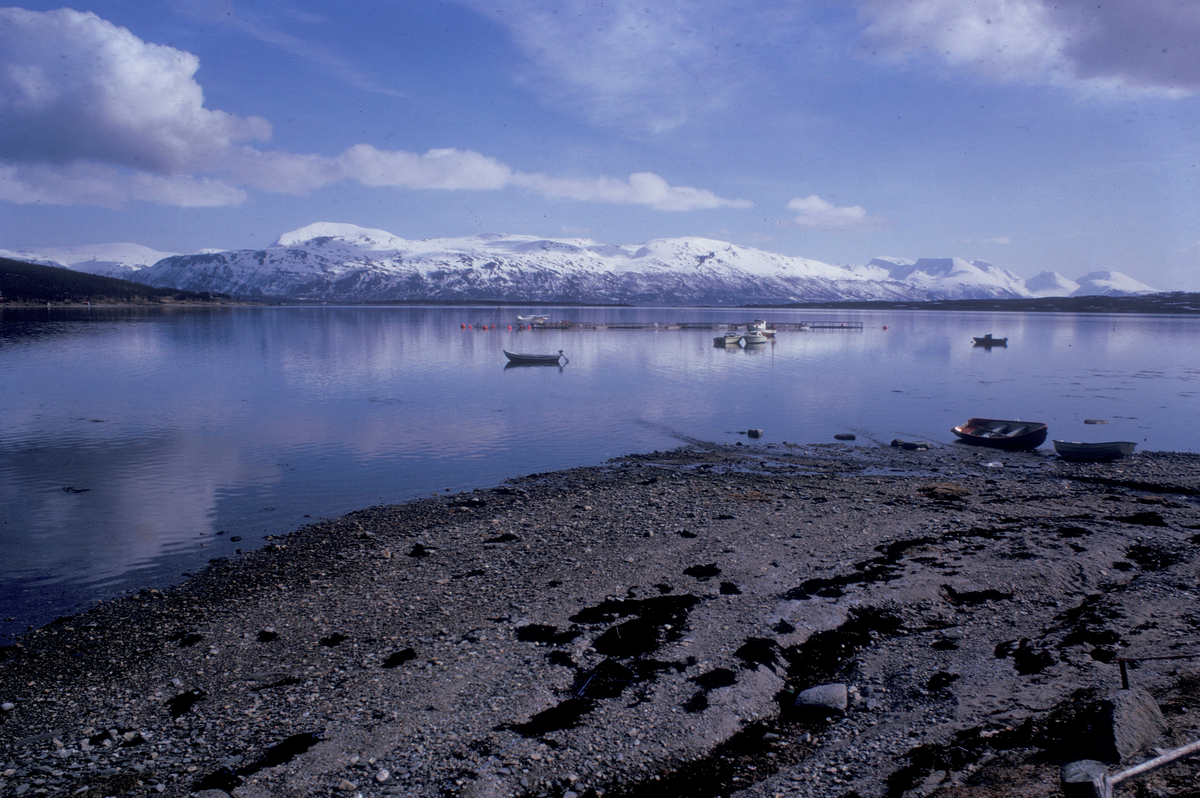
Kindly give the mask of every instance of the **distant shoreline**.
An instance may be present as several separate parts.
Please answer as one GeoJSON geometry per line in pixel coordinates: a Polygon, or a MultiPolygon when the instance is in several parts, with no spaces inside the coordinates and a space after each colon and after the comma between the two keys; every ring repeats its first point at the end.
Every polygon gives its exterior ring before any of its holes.
{"type": "Polygon", "coordinates": [[[626,303],[596,303],[542,300],[420,299],[393,299],[350,302],[238,296],[207,299],[121,299],[102,297],[91,300],[80,298],[63,301],[0,300],[0,309],[11,308],[18,309],[48,307],[63,308],[106,307],[204,307],[237,306],[288,307],[354,307],[387,306],[480,307],[509,308],[533,307],[649,309],[654,308],[714,310],[855,310],[888,311],[897,310],[1026,313],[1080,313],[1103,314],[1200,315],[1200,293],[1173,292],[1133,297],[1109,297],[1105,296],[911,301],[855,301],[799,302],[727,306],[711,305],[633,305],[626,303]]]}
{"type": "Polygon", "coordinates": [[[990,299],[933,300],[923,302],[901,301],[847,301],[807,303],[794,303],[742,306],[750,308],[796,309],[925,310],[1024,312],[1102,313],[1200,315],[1200,292],[1169,292],[1142,296],[1122,297],[1099,296],[990,299]]]}

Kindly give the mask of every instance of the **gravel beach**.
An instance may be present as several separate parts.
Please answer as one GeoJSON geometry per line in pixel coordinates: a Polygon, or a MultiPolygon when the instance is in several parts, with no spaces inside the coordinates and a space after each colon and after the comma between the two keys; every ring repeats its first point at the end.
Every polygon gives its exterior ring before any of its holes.
{"type": "MultiPolygon", "coordinates": [[[[496,488],[367,509],[299,530],[232,561],[217,561],[179,587],[124,596],[31,632],[0,652],[0,796],[111,796],[541,796],[580,798],[851,796],[1047,796],[1059,793],[1059,767],[1074,759],[1099,759],[1115,770],[1200,737],[1200,653],[1200,455],[1146,452],[1113,463],[1071,463],[1044,451],[1007,453],[956,445],[918,448],[775,444],[696,445],[627,457],[595,467],[524,476],[496,488]],[[1148,721],[1105,736],[1106,709],[1146,701],[1148,721]]],[[[1195,759],[1148,775],[1129,795],[1200,796],[1195,759]]]]}

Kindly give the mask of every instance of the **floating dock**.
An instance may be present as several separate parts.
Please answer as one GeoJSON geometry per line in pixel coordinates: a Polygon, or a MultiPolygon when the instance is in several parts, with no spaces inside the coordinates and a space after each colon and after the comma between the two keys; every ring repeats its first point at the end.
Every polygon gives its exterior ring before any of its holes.
{"type": "MultiPolygon", "coordinates": [[[[748,327],[746,323],[736,324],[715,322],[709,323],[701,322],[653,323],[649,322],[637,323],[599,323],[562,320],[519,325],[521,329],[540,330],[700,330],[708,331],[717,330],[734,331],[748,327]]],[[[772,323],[767,325],[768,331],[797,331],[820,330],[864,331],[864,324],[860,321],[801,321],[795,322],[772,323]]]]}

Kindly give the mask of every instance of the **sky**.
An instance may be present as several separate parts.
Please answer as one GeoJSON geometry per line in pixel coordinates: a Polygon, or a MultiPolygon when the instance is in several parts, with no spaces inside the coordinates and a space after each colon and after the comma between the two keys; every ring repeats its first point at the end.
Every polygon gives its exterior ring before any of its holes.
{"type": "Polygon", "coordinates": [[[1159,290],[1200,290],[1200,3],[1188,0],[657,0],[652,4],[627,0],[374,0],[111,0],[63,8],[59,0],[0,9],[0,250],[131,242],[168,252],[267,247],[283,233],[316,222],[350,223],[416,239],[502,233],[632,244],[665,237],[700,236],[836,264],[863,264],[878,256],[979,258],[1026,277],[1052,270],[1074,279],[1093,271],[1119,271],[1159,290]]]}

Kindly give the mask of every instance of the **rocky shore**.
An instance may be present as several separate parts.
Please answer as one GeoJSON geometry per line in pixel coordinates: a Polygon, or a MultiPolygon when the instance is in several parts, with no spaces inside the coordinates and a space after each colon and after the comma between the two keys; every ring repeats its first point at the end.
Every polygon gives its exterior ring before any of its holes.
{"type": "MultiPolygon", "coordinates": [[[[299,530],[235,561],[218,561],[180,587],[123,597],[34,631],[0,652],[0,794],[7,796],[465,796],[780,798],[784,796],[1049,796],[1057,793],[1061,763],[1086,757],[1118,766],[1200,737],[1200,655],[1200,456],[1151,452],[1107,464],[1071,464],[1046,451],[1007,454],[955,445],[924,450],[776,444],[724,447],[696,445],[558,473],[529,475],[493,489],[368,509],[299,530]],[[1141,695],[1154,722],[1106,740],[1104,708],[1141,695]],[[1122,691],[1121,659],[1132,689],[1122,691]]],[[[1187,762],[1148,776],[1132,794],[1196,796],[1196,766],[1187,762]]]]}

